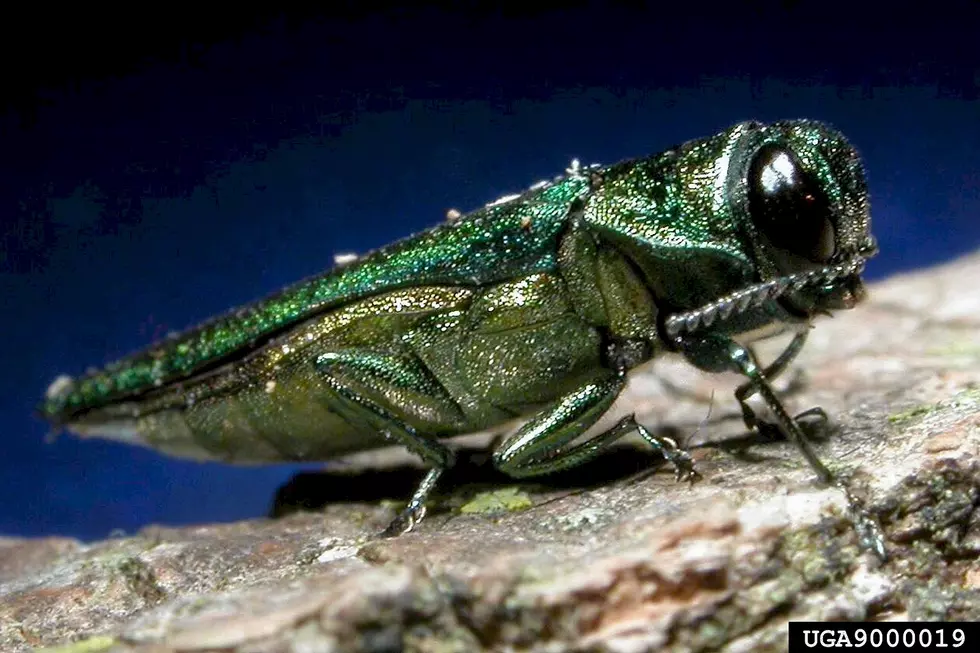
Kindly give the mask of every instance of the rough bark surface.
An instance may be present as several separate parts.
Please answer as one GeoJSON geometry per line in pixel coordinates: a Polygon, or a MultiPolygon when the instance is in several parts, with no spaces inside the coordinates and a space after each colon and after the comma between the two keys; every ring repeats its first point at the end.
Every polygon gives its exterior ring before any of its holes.
{"type": "MultiPolygon", "coordinates": [[[[591,465],[539,483],[517,483],[491,472],[484,448],[470,448],[422,524],[413,532],[391,540],[373,540],[420,477],[409,456],[397,451],[366,456],[338,472],[298,478],[280,493],[277,519],[187,528],[148,528],[136,535],[86,545],[67,538],[0,539],[0,650],[13,652],[54,645],[65,651],[185,652],[442,651],[783,651],[788,620],[980,619],[980,253],[940,267],[892,278],[873,287],[867,303],[819,322],[795,368],[780,385],[791,410],[823,405],[838,428],[816,446],[820,456],[844,475],[885,529],[890,557],[884,565],[860,549],[839,491],[820,487],[791,444],[754,442],[747,438],[732,394],[733,380],[701,375],[679,362],[664,361],[634,379],[619,408],[635,410],[642,423],[688,440],[704,480],[692,486],[675,483],[672,473],[641,445],[621,447],[591,465]],[[297,505],[319,509],[288,514],[297,505]]],[[[766,344],[763,357],[775,355],[779,343],[766,344]]]]}

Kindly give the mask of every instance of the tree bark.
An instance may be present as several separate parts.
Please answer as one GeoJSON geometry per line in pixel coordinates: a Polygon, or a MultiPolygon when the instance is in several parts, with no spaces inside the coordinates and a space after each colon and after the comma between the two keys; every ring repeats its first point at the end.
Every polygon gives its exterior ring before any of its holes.
{"type": "MultiPolygon", "coordinates": [[[[635,377],[617,409],[636,411],[640,422],[687,443],[705,479],[694,485],[681,484],[642,443],[619,447],[588,466],[537,482],[519,482],[494,474],[480,445],[466,450],[425,519],[414,532],[389,540],[373,539],[420,476],[411,458],[399,451],[365,455],[339,471],[300,477],[280,492],[276,519],[189,528],[147,528],[138,535],[86,545],[66,538],[0,540],[0,650],[15,651],[76,641],[68,650],[137,652],[476,651],[785,651],[789,620],[980,620],[980,288],[979,253],[936,268],[902,275],[873,286],[865,304],[818,321],[795,367],[779,385],[791,410],[823,405],[836,427],[815,449],[841,475],[885,529],[889,558],[884,564],[860,548],[840,491],[820,486],[796,450],[786,442],[759,443],[746,436],[731,390],[737,380],[699,374],[679,361],[664,361],[635,377]],[[296,505],[319,509],[293,512],[296,505]]],[[[770,360],[780,342],[763,349],[770,360]]]]}

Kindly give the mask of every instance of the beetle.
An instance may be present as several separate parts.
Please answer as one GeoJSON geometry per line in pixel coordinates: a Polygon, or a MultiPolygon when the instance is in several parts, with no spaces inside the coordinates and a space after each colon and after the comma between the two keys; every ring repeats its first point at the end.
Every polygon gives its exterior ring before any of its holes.
{"type": "MultiPolygon", "coordinates": [[[[690,456],[671,439],[655,435],[629,415],[605,431],[582,439],[616,400],[633,369],[665,353],[679,353],[702,371],[735,371],[747,379],[735,392],[747,429],[776,429],[795,443],[822,481],[845,488],[815,455],[797,420],[788,414],[770,384],[802,349],[814,316],[857,305],[864,293],[861,275],[866,259],[876,253],[865,174],[856,151],[837,130],[813,120],[739,123],[714,136],[686,142],[661,153],[604,167],[573,165],[566,174],[462,216],[454,211],[444,223],[300,282],[78,378],[60,377],[50,386],[38,410],[49,422],[83,436],[101,436],[152,447],[168,454],[243,463],[322,460],[391,444],[404,445],[431,466],[407,506],[384,532],[389,536],[409,530],[424,514],[427,497],[454,455],[443,439],[495,427],[520,417],[527,420],[493,451],[494,465],[513,478],[545,474],[584,463],[626,433],[637,432],[672,464],[681,480],[697,478],[690,456]],[[770,366],[763,368],[750,347],[755,340],[790,331],[794,339],[770,366]],[[758,418],[746,400],[758,392],[775,418],[771,423],[758,418]]],[[[871,517],[855,509],[862,542],[884,556],[883,539],[871,517]]],[[[799,415],[827,417],[820,408],[799,415]]]]}

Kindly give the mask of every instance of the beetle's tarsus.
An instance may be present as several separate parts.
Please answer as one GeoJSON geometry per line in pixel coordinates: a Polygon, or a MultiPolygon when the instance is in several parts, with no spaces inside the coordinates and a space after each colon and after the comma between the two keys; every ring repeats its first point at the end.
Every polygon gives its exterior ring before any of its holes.
{"type": "Polygon", "coordinates": [[[426,511],[426,506],[424,504],[417,506],[410,505],[401,511],[379,535],[379,538],[390,538],[397,537],[412,531],[417,524],[424,518],[426,511]]]}
{"type": "Polygon", "coordinates": [[[837,482],[836,486],[844,493],[848,504],[851,520],[857,533],[859,543],[861,547],[874,553],[881,562],[887,561],[886,537],[879,523],[854,495],[849,487],[844,482],[837,482]]]}
{"type": "Polygon", "coordinates": [[[675,468],[676,478],[678,482],[688,482],[692,486],[703,478],[702,474],[695,469],[693,465],[693,461],[687,455],[686,460],[688,464],[684,467],[679,466],[675,463],[675,468]]]}
{"type": "Polygon", "coordinates": [[[676,478],[678,482],[688,481],[692,484],[703,477],[695,470],[693,460],[688,452],[678,446],[677,442],[672,438],[665,436],[659,436],[652,433],[643,426],[635,421],[635,416],[631,415],[622,422],[630,425],[633,429],[637,430],[643,439],[663,455],[667,462],[674,467],[676,478]]]}
{"type": "Polygon", "coordinates": [[[379,536],[383,538],[395,537],[411,531],[424,517],[426,513],[426,503],[437,482],[443,471],[443,468],[437,467],[429,470],[419,485],[408,504],[379,536]]]}
{"type": "Polygon", "coordinates": [[[886,538],[882,529],[878,523],[871,515],[863,511],[854,515],[852,510],[852,520],[858,535],[860,546],[864,549],[873,552],[881,562],[886,562],[888,558],[886,546],[886,538]]]}
{"type": "Polygon", "coordinates": [[[678,482],[687,482],[691,485],[703,479],[702,474],[695,469],[689,456],[686,456],[686,466],[681,466],[671,460],[675,467],[675,477],[678,482]]]}

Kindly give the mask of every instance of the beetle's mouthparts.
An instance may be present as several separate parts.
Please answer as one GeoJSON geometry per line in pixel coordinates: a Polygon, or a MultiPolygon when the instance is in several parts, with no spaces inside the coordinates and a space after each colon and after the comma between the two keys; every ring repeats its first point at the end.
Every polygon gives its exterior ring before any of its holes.
{"type": "Polygon", "coordinates": [[[862,249],[839,264],[828,266],[819,270],[820,274],[804,286],[796,289],[801,290],[812,289],[815,285],[818,293],[820,309],[827,310],[850,309],[864,299],[867,293],[861,275],[865,265],[866,259],[876,253],[876,247],[871,239],[869,247],[862,249]]]}
{"type": "Polygon", "coordinates": [[[858,274],[854,274],[836,282],[833,286],[828,287],[822,295],[821,300],[822,306],[827,309],[850,309],[863,300],[866,295],[864,283],[858,274]]]}

